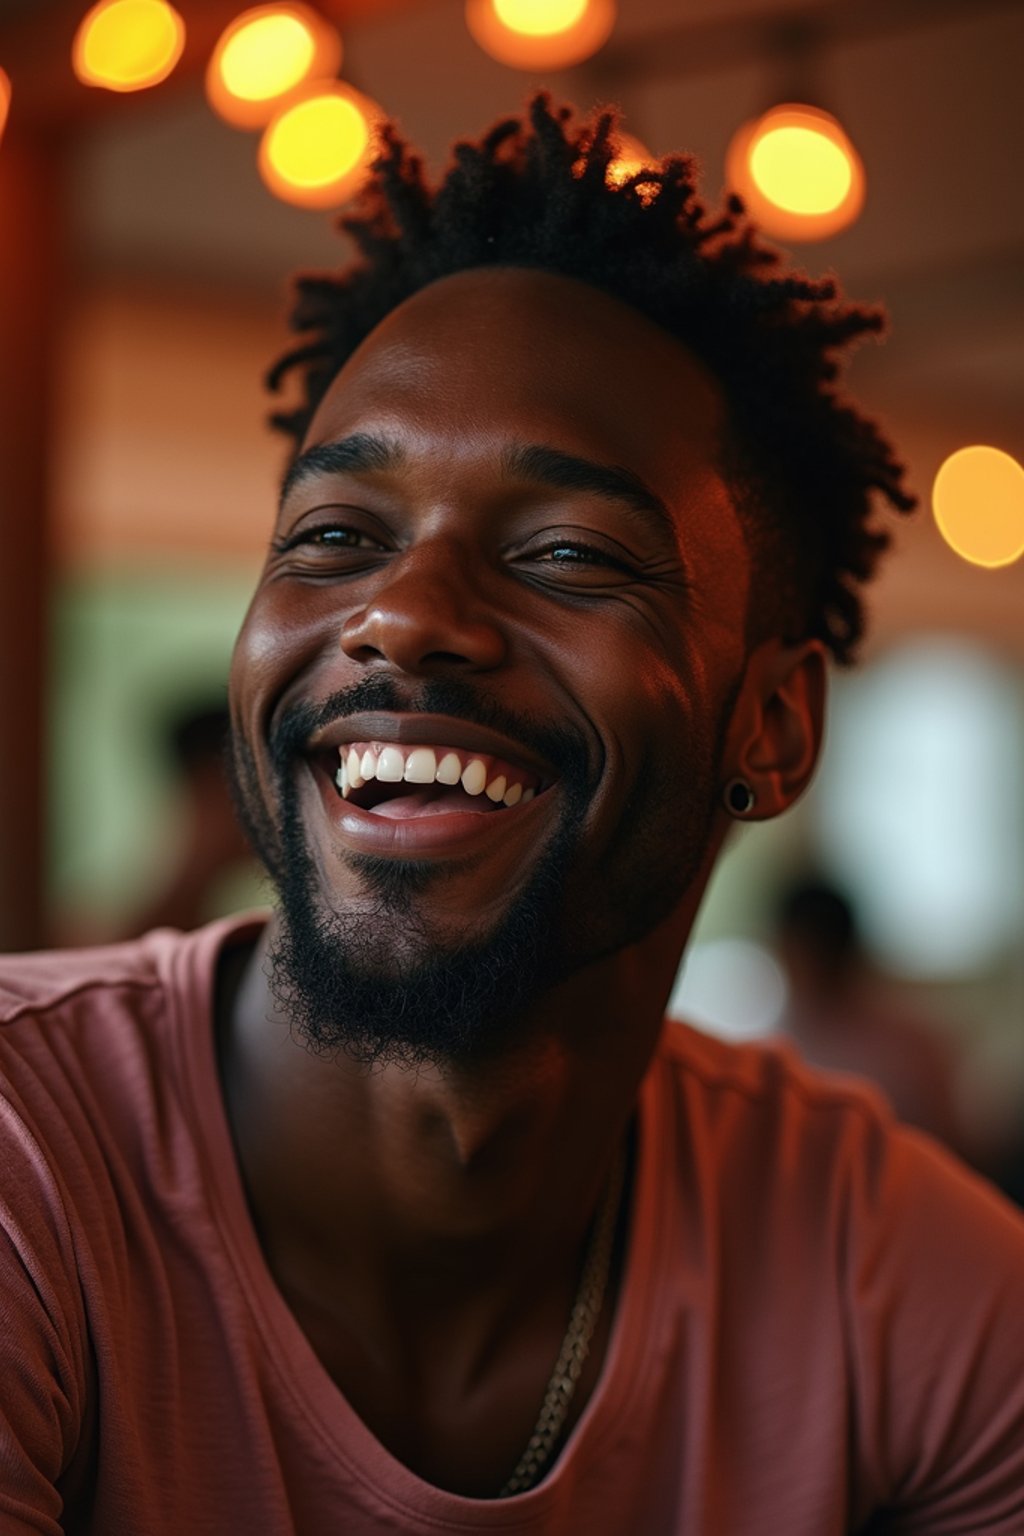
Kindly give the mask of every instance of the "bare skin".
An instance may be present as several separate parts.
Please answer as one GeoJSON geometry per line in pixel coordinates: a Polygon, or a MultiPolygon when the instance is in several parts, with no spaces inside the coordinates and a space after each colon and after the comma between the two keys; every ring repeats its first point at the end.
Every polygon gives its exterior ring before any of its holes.
{"type": "MultiPolygon", "coordinates": [[[[654,1050],[679,958],[729,821],[719,806],[722,785],[739,773],[755,788],[758,816],[774,816],[800,794],[812,771],[821,729],[823,670],[820,647],[745,640],[751,570],[741,523],[715,463],[724,406],[716,384],[684,349],[637,313],[580,283],[542,273],[505,270],[467,273],[425,289],[378,326],[333,384],[313,421],[306,448],[373,432],[400,448],[387,467],[312,474],[282,505],[278,531],[293,547],[270,556],[236,651],[231,687],[236,725],[254,754],[262,802],[274,821],[275,793],[264,743],[276,709],[299,698],[320,701],[366,674],[386,674],[411,693],[422,678],[455,673],[507,707],[553,721],[569,716],[587,739],[596,784],[566,899],[586,916],[596,953],[530,1008],[507,1051],[484,1067],[366,1068],[310,1055],[292,1037],[267,987],[264,944],[223,981],[219,1038],[225,1097],[252,1212],[271,1272],[330,1375],[371,1430],[413,1471],[447,1489],[481,1498],[495,1495],[525,1447],[566,1328],[589,1226],[617,1149],[628,1140],[639,1085],[654,1050]],[[544,483],[536,474],[508,474],[503,451],[526,442],[637,475],[671,514],[665,527],[607,496],[544,483]],[[668,794],[655,788],[649,764],[724,718],[718,778],[668,794]],[[624,943],[624,908],[653,884],[672,889],[674,849],[702,829],[689,883],[640,939],[624,943]],[[321,531],[355,527],[369,559],[353,574],[321,531]],[[598,550],[594,558],[565,554],[577,540],[598,550]]],[[[432,943],[444,947],[499,920],[555,823],[558,784],[528,808],[497,812],[475,842],[432,848],[437,874],[419,900],[432,943]]],[[[367,899],[331,792],[308,775],[300,787],[303,823],[327,910],[361,911],[367,899]]],[[[572,1412],[577,1418],[595,1387],[614,1316],[611,1294],[572,1412]]]]}

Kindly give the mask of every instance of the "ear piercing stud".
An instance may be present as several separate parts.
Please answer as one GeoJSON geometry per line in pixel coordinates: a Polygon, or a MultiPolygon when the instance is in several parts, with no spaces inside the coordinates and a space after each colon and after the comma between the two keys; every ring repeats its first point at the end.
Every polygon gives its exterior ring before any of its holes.
{"type": "Polygon", "coordinates": [[[728,812],[735,817],[741,817],[747,815],[754,807],[756,797],[751,787],[744,778],[736,777],[729,781],[723,793],[723,801],[728,812]]]}

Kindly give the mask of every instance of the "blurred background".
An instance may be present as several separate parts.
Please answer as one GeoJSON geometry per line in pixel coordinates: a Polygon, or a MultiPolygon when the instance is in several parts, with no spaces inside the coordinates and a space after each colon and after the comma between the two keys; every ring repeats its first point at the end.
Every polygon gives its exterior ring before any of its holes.
{"type": "Polygon", "coordinates": [[[710,198],[739,185],[798,263],[816,273],[835,268],[850,294],[889,306],[892,338],[857,354],[850,387],[892,430],[922,501],[872,594],[872,631],[858,672],[836,676],[827,748],[815,785],[792,816],[737,836],[715,879],[672,1008],[734,1037],[790,1029],[810,1055],[848,1066],[853,1014],[887,1020],[871,1069],[899,1101],[904,1078],[943,1080],[915,1117],[955,1116],[951,1135],[985,1166],[1006,1166],[1024,1122],[1024,293],[1024,209],[1019,191],[1024,4],[1002,0],[469,0],[343,0],[292,9],[292,31],[242,41],[240,0],[121,0],[92,8],[63,0],[0,0],[0,760],[0,949],[105,940],[157,919],[186,923],[266,897],[225,819],[215,766],[228,656],[268,535],[284,447],[266,428],[261,373],[285,344],[286,274],[347,258],[332,215],[363,174],[365,126],[380,111],[395,117],[439,172],[451,141],[520,106],[538,83],[581,106],[618,101],[642,152],[696,151],[710,198]],[[338,165],[283,171],[275,159],[301,138],[300,111],[320,93],[333,101],[334,125],[313,140],[350,138],[338,165]],[[809,917],[812,953],[835,962],[813,978],[800,963],[790,918],[809,917]],[[796,154],[795,190],[774,185],[773,155],[796,154]]]}

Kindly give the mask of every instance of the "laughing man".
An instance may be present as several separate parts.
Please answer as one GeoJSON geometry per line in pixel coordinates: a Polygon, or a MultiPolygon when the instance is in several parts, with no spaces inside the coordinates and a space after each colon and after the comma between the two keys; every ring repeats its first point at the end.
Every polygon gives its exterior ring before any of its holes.
{"type": "Polygon", "coordinates": [[[821,738],[826,658],[848,661],[863,629],[861,588],[887,539],[875,517],[911,506],[887,443],[835,390],[841,352],[880,318],[774,263],[732,206],[712,223],[696,203],[691,162],[678,156],[618,187],[609,183],[611,116],[578,127],[544,101],[467,145],[436,192],[393,133],[351,228],[362,254],[349,270],[300,282],[297,344],[273,377],[301,375],[301,403],[277,418],[296,443],[270,550],[232,662],[233,767],[240,812],[279,893],[276,914],[96,951],[9,959],[0,971],[0,1527],[4,1533],[472,1536],[834,1536],[850,1532],[1024,1532],[1024,1228],[1007,1205],[867,1093],[812,1076],[781,1049],[725,1046],[662,1017],[706,881],[732,825],[783,813],[809,782],[821,738]]]}

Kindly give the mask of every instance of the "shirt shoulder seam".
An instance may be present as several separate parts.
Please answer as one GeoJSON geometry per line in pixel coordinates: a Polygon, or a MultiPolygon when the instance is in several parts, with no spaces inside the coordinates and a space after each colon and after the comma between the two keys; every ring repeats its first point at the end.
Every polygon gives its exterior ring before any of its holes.
{"type": "MultiPolygon", "coordinates": [[[[861,1089],[832,1080],[815,1085],[805,1081],[788,1065],[784,1043],[781,1049],[771,1049],[769,1053],[780,1066],[781,1091],[795,1095],[808,1109],[816,1110],[840,1108],[853,1111],[869,1123],[877,1123],[880,1117],[877,1111],[885,1099],[876,1099],[868,1085],[861,1089]]],[[[769,1096],[765,1086],[750,1084],[736,1068],[714,1068],[691,1057],[688,1052],[678,1051],[670,1047],[666,1054],[671,1067],[698,1080],[708,1089],[735,1092],[753,1103],[762,1102],[769,1096]]]]}
{"type": "Polygon", "coordinates": [[[18,1023],[28,1015],[40,1015],[45,1014],[88,992],[103,989],[119,989],[129,988],[141,990],[159,989],[162,985],[161,977],[155,975],[146,977],[123,976],[115,977],[93,977],[69,984],[58,992],[48,994],[42,998],[19,1000],[9,1013],[0,1009],[0,1028],[18,1023]]]}

